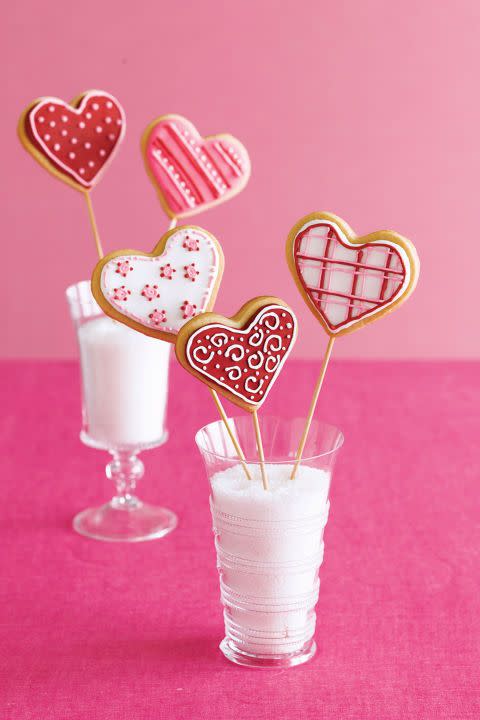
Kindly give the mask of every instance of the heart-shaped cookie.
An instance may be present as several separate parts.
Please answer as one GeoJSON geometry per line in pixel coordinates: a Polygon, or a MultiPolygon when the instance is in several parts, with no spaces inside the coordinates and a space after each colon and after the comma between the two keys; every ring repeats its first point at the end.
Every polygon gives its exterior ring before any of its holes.
{"type": "Polygon", "coordinates": [[[213,313],[207,313],[191,320],[180,329],[175,346],[177,358],[186,370],[211,387],[224,395],[235,404],[251,412],[257,409],[265,400],[295,342],[297,331],[297,322],[292,310],[280,299],[273,297],[259,297],[247,302],[232,319],[213,313]]]}
{"type": "Polygon", "coordinates": [[[184,117],[177,115],[165,115],[152,122],[145,131],[142,138],[142,148],[147,171],[158,192],[164,210],[171,217],[185,217],[193,215],[229,199],[245,187],[250,175],[250,163],[248,154],[244,146],[235,138],[226,134],[221,134],[203,138],[193,124],[184,117]]]}
{"type": "Polygon", "coordinates": [[[105,169],[112,159],[125,133],[126,124],[124,111],[118,101],[111,95],[103,91],[91,90],[77,97],[69,104],[55,97],[44,97],[35,101],[25,110],[20,119],[18,129],[19,136],[24,146],[35,159],[53,174],[76,189],[88,191],[97,183],[105,169]]]}
{"type": "Polygon", "coordinates": [[[92,290],[94,297],[107,315],[148,335],[175,343],[177,332],[189,319],[212,308],[214,303],[223,272],[223,253],[218,241],[206,230],[193,226],[183,226],[167,232],[150,254],[134,250],[121,250],[110,253],[97,264],[92,275],[92,290]]]}
{"type": "Polygon", "coordinates": [[[392,310],[407,298],[415,288],[419,271],[419,261],[414,247],[410,241],[393,231],[380,231],[358,238],[345,222],[333,214],[318,212],[305,216],[292,228],[287,241],[287,260],[294,278],[307,304],[331,336],[339,336],[353,331],[392,310]]]}

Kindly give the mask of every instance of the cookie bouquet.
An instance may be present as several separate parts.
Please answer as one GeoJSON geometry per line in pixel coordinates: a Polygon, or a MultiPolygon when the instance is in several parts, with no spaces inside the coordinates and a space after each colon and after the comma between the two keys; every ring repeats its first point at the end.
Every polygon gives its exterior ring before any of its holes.
{"type": "MultiPolygon", "coordinates": [[[[140,397],[146,389],[155,407],[164,406],[164,396],[154,382],[168,371],[155,356],[156,348],[175,346],[175,355],[184,369],[208,388],[221,418],[198,430],[196,440],[210,484],[210,498],[226,632],[220,646],[226,658],[242,666],[286,668],[306,662],[315,654],[315,610],[319,593],[319,571],[324,553],[323,533],[328,518],[330,484],[337,456],[344,440],[340,430],[313,419],[336,338],[356,330],[394,310],[414,291],[420,269],[413,243],[394,231],[380,231],[358,238],[345,222],[331,213],[315,212],[300,219],[289,232],[286,247],[287,262],[303,299],[329,337],[306,418],[282,418],[259,414],[292,349],[300,329],[294,312],[282,299],[267,295],[239,301],[240,310],[231,317],[222,316],[214,305],[222,278],[224,255],[219,242],[204,228],[176,223],[232,197],[246,185],[251,170],[248,155],[241,142],[226,134],[203,138],[189,121],[178,115],[164,115],[149,124],[140,143],[146,167],[171,226],[150,253],[126,248],[100,257],[91,278],[91,289],[102,319],[128,335],[132,350],[130,371],[143,378],[134,392],[140,397]],[[138,362],[145,362],[146,351],[140,343],[147,343],[151,354],[141,375],[138,362]],[[220,398],[238,409],[232,418],[220,398]]],[[[29,151],[55,174],[84,193],[93,219],[89,192],[96,177],[85,155],[69,165],[61,139],[45,129],[51,112],[71,143],[70,128],[91,114],[90,136],[80,136],[84,144],[106,152],[99,174],[112,155],[124,131],[124,113],[109,95],[88,93],[68,111],[63,129],[62,103],[47,98],[31,120],[32,107],[23,116],[22,124],[36,126],[20,133],[29,151]],[[107,131],[107,117],[118,126],[108,148],[98,139],[107,131]],[[103,113],[103,124],[94,125],[94,102],[103,113]]],[[[98,355],[97,370],[106,369],[112,390],[129,381],[118,373],[118,356],[125,352],[123,341],[115,346],[115,353],[98,355]]],[[[136,425],[139,399],[130,398],[130,429],[136,425]]],[[[116,450],[119,463],[139,445],[126,444],[116,450]]],[[[80,343],[83,365],[91,364],[93,355],[80,343]]],[[[103,406],[112,408],[112,393],[103,397],[103,406]]],[[[146,434],[151,424],[147,412],[146,434]]],[[[99,249],[98,233],[91,220],[99,249]]]]}

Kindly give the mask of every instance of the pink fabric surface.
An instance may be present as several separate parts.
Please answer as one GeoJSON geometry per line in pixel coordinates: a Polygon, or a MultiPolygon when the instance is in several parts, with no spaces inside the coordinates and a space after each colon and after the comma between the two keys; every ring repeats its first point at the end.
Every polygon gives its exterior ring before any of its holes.
{"type": "MultiPolygon", "coordinates": [[[[1,566],[0,716],[5,720],[90,720],[211,719],[338,718],[347,720],[425,718],[470,720],[478,717],[479,618],[480,614],[478,497],[480,473],[478,426],[480,364],[476,363],[383,363],[343,361],[331,364],[317,415],[342,427],[347,438],[334,479],[318,614],[318,654],[311,663],[288,671],[252,671],[229,664],[218,650],[223,628],[208,505],[208,487],[192,433],[216,415],[205,389],[175,366],[169,415],[172,439],[162,448],[143,454],[147,470],[139,495],[177,511],[180,521],[178,529],[164,540],[130,546],[98,543],[76,536],[69,527],[74,512],[107,499],[113,490],[102,476],[106,454],[83,447],[78,440],[80,418],[78,371],[74,363],[5,362],[1,368],[5,391],[1,417],[1,566]]],[[[303,415],[319,364],[290,362],[269,399],[267,411],[303,415]]]]}

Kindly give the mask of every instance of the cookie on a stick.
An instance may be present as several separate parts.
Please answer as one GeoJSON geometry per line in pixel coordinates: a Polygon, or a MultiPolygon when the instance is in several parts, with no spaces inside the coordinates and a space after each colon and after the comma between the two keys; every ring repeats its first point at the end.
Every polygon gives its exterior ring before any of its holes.
{"type": "Polygon", "coordinates": [[[309,308],[330,336],[314,392],[304,431],[301,438],[292,475],[293,480],[301,459],[319,395],[333,347],[336,338],[354,331],[392,311],[408,298],[415,288],[419,273],[420,264],[415,248],[409,240],[393,231],[378,231],[358,238],[348,224],[330,212],[315,212],[300,219],[290,231],[286,246],[287,261],[298,288],[309,308]]]}
{"type": "Polygon", "coordinates": [[[178,360],[187,371],[238,406],[252,414],[264,488],[268,490],[268,480],[265,470],[264,454],[257,412],[265,400],[293,346],[297,333],[297,321],[291,309],[281,299],[262,295],[249,301],[231,318],[213,313],[206,313],[191,320],[182,327],[178,334],[175,349],[178,360]]]}
{"type": "Polygon", "coordinates": [[[143,333],[174,344],[179,329],[190,319],[213,308],[223,272],[224,261],[221,246],[212,234],[198,226],[182,226],[166,232],[150,253],[129,249],[113,251],[98,262],[92,274],[92,293],[105,314],[143,333]]]}
{"type": "Polygon", "coordinates": [[[242,143],[229,134],[224,134],[202,137],[194,125],[181,115],[169,114],[160,117],[151,122],[143,133],[141,145],[146,170],[156,190],[163,208],[167,215],[175,222],[179,219],[194,215],[228,200],[241,191],[247,183],[250,175],[250,162],[248,154],[242,143]]]}
{"type": "Polygon", "coordinates": [[[18,124],[18,135],[26,150],[50,173],[71,187],[81,192],[85,197],[90,221],[99,257],[103,256],[102,248],[91,201],[90,192],[100,179],[116,153],[125,133],[126,123],[124,111],[117,99],[108,93],[98,90],[90,90],[79,95],[69,103],[55,97],[42,97],[35,100],[23,111],[18,124]]]}
{"type": "MultiPolygon", "coordinates": [[[[97,263],[92,276],[92,293],[105,314],[133,329],[155,338],[174,343],[179,330],[190,319],[213,308],[223,272],[223,252],[216,238],[204,229],[194,226],[182,226],[168,231],[150,253],[133,250],[119,250],[111,253],[97,263]]],[[[213,398],[241,460],[245,461],[242,451],[234,437],[222,406],[216,393],[212,391],[213,398]]]]}

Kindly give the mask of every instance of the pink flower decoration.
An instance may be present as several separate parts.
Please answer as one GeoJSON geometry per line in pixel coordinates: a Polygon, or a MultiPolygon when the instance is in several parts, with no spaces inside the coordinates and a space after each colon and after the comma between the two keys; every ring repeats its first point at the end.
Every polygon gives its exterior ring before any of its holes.
{"type": "Polygon", "coordinates": [[[160,277],[165,278],[171,280],[173,279],[173,274],[177,271],[169,264],[164,265],[166,266],[161,266],[160,269],[160,277]]]}
{"type": "Polygon", "coordinates": [[[132,292],[125,287],[126,286],[120,286],[122,287],[114,288],[113,293],[113,299],[117,301],[126,301],[131,293],[132,292]]]}
{"type": "Polygon", "coordinates": [[[181,309],[183,313],[183,319],[189,319],[195,316],[196,314],[197,306],[194,304],[186,300],[183,304],[182,303],[181,309]]]}
{"type": "Polygon", "coordinates": [[[190,252],[195,251],[199,251],[200,247],[199,246],[199,240],[194,238],[192,238],[187,235],[182,246],[190,252]]]}
{"type": "Polygon", "coordinates": [[[129,261],[121,261],[117,262],[117,268],[115,272],[122,275],[122,277],[126,277],[129,272],[133,270],[133,267],[130,265],[129,261]]]}
{"type": "Polygon", "coordinates": [[[189,264],[191,265],[184,266],[185,273],[184,278],[189,279],[193,282],[194,282],[199,274],[199,272],[196,268],[194,263],[189,264]]]}
{"type": "Polygon", "coordinates": [[[150,315],[149,313],[149,317],[154,325],[159,325],[166,322],[167,319],[165,310],[161,310],[155,309],[150,315]]]}
{"type": "Polygon", "coordinates": [[[143,296],[150,302],[154,299],[158,298],[160,297],[160,293],[158,291],[158,286],[156,285],[151,286],[148,284],[146,284],[142,291],[141,295],[143,296]]]}

